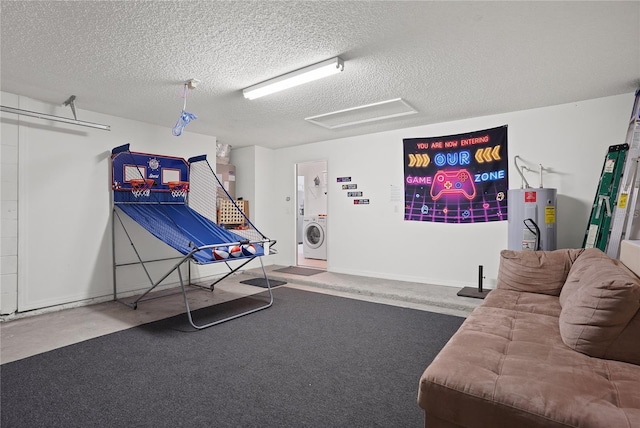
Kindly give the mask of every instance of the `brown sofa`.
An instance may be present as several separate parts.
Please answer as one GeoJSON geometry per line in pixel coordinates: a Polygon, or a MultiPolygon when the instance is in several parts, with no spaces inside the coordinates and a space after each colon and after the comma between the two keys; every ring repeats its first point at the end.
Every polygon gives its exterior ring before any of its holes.
{"type": "Polygon", "coordinates": [[[417,404],[425,410],[425,427],[605,427],[640,427],[640,278],[624,265],[596,249],[549,251],[502,251],[496,289],[491,291],[481,305],[474,310],[421,376],[417,404]]]}

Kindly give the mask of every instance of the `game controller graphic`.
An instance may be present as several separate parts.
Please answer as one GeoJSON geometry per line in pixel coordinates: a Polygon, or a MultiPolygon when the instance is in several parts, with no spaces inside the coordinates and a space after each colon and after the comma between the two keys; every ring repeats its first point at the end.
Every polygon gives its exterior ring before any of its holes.
{"type": "Polygon", "coordinates": [[[476,192],[471,173],[470,175],[466,169],[456,170],[438,171],[434,176],[433,183],[431,187],[431,196],[434,201],[447,194],[456,194],[465,196],[468,200],[472,200],[476,196],[476,192]]]}

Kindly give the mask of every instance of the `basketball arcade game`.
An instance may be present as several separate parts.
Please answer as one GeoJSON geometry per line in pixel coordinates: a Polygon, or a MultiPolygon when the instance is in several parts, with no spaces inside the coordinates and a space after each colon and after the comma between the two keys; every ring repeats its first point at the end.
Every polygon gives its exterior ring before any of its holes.
{"type": "Polygon", "coordinates": [[[166,280],[172,273],[177,272],[189,322],[195,329],[202,329],[270,307],[273,303],[273,295],[261,257],[276,252],[269,248],[275,243],[260,232],[238,206],[221,184],[204,155],[191,158],[187,161],[178,157],[132,152],[127,144],[113,149],[111,159],[112,172],[113,214],[112,224],[114,280],[114,300],[121,301],[136,310],[139,302],[156,299],[147,295],[166,280]],[[269,294],[269,302],[262,306],[203,325],[198,325],[194,323],[187,296],[187,285],[213,291],[215,285],[243,267],[255,258],[259,258],[269,294]],[[175,258],[177,262],[158,280],[153,279],[148,268],[148,264],[172,259],[144,260],[135,244],[119,213],[124,213],[154,236],[183,255],[175,258]],[[119,300],[117,294],[117,268],[139,263],[151,285],[131,303],[119,300]],[[229,231],[216,223],[216,209],[219,198],[229,199],[245,220],[244,229],[229,231]],[[228,272],[207,286],[191,282],[191,263],[200,264],[223,263],[229,268],[228,272]],[[116,218],[120,224],[137,258],[138,262],[118,264],[116,258],[116,218]],[[181,267],[186,263],[188,267],[187,279],[183,278],[181,267]],[[232,267],[230,263],[239,265],[232,267]]]}

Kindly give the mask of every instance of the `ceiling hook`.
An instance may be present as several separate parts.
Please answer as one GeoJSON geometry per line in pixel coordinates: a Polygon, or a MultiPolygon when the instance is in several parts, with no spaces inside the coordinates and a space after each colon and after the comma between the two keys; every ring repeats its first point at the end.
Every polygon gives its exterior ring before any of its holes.
{"type": "Polygon", "coordinates": [[[186,84],[188,88],[192,90],[197,88],[197,87],[200,82],[200,80],[193,78],[188,80],[184,83],[186,84]]]}
{"type": "Polygon", "coordinates": [[[76,97],[75,95],[71,95],[68,99],[63,102],[63,105],[66,106],[70,106],[75,120],[77,120],[77,118],[75,106],[75,101],[76,97]]]}

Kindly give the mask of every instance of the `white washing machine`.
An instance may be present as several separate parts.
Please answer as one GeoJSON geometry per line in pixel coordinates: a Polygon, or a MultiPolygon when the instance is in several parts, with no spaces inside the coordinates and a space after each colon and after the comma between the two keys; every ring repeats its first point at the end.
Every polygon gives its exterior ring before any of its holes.
{"type": "Polygon", "coordinates": [[[326,216],[310,216],[303,219],[303,257],[307,258],[325,260],[327,259],[326,240],[326,216]]]}

